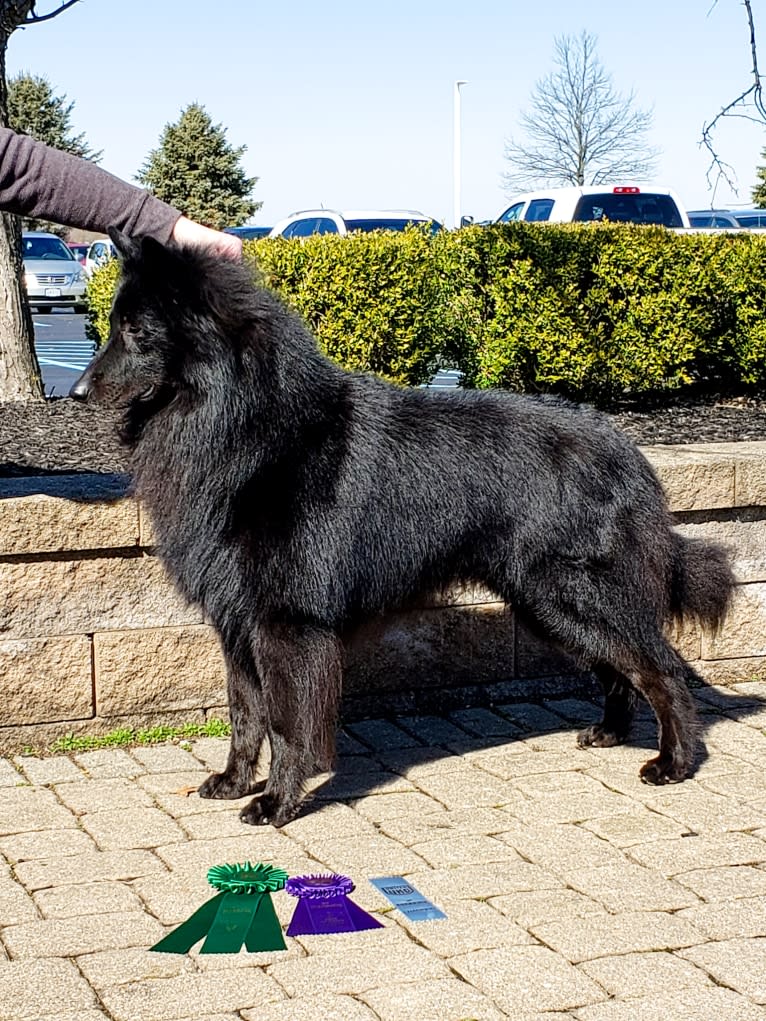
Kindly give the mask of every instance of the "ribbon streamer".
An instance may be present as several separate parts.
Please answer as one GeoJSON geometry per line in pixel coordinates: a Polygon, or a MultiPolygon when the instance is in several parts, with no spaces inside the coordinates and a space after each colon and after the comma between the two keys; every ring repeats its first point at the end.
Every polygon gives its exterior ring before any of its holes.
{"type": "Polygon", "coordinates": [[[370,879],[371,884],[387,897],[389,901],[409,919],[413,921],[421,921],[435,919],[446,919],[446,914],[430,902],[402,877],[383,877],[370,879]]]}
{"type": "Polygon", "coordinates": [[[189,918],[152,947],[152,951],[168,953],[186,953],[201,939],[205,939],[200,954],[237,953],[244,945],[249,952],[255,952],[287,949],[280,925],[275,913],[270,894],[283,888],[287,879],[287,872],[259,862],[255,867],[249,861],[243,864],[213,866],[207,873],[208,883],[221,892],[204,904],[189,918]]]}
{"type": "Polygon", "coordinates": [[[358,931],[383,927],[381,922],[374,918],[352,901],[348,895],[354,890],[354,884],[348,876],[332,873],[288,878],[285,886],[286,892],[298,898],[298,903],[287,931],[288,936],[328,934],[358,931]]]}

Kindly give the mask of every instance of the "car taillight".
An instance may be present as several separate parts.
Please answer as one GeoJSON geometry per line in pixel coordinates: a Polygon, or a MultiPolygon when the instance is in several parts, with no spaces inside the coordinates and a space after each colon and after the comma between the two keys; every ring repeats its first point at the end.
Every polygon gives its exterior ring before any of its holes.
{"type": "Polygon", "coordinates": [[[637,187],[631,186],[618,186],[613,188],[613,194],[639,194],[641,190],[637,187]]]}

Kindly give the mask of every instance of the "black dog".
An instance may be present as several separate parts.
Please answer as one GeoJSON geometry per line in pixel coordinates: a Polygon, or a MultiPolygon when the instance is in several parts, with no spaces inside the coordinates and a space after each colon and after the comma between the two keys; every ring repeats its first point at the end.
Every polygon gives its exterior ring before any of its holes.
{"type": "Polygon", "coordinates": [[[659,755],[641,767],[641,777],[652,785],[680,781],[691,772],[695,750],[694,710],[686,684],[697,677],[663,635],[665,621],[689,615],[714,628],[722,621],[734,584],[723,549],[675,533],[661,488],[645,458],[599,414],[568,403],[495,392],[438,392],[398,388],[373,377],[344,371],[323,356],[304,324],[272,295],[254,286],[246,268],[197,252],[111,234],[124,265],[111,314],[111,337],[73,388],[72,397],[123,407],[123,437],[132,447],[135,491],[151,513],[163,561],[185,597],[201,606],[219,633],[227,663],[232,735],[228,765],[199,788],[205,797],[238,798],[250,792],[261,744],[268,736],[273,761],[265,789],[241,814],[245,822],[283,824],[296,815],[307,777],[332,765],[345,639],[360,625],[459,581],[483,583],[513,605],[521,620],[595,670],[606,691],[604,721],[579,735],[582,744],[612,745],[626,738],[637,692],[645,696],[659,722],[659,755]]]}

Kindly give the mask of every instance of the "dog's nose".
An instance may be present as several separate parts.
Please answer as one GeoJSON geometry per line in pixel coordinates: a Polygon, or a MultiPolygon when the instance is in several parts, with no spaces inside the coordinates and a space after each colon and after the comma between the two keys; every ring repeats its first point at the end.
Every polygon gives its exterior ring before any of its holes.
{"type": "Polygon", "coordinates": [[[73,385],[70,390],[69,395],[72,399],[79,401],[86,401],[89,395],[90,389],[90,384],[86,373],[79,378],[73,385]]]}

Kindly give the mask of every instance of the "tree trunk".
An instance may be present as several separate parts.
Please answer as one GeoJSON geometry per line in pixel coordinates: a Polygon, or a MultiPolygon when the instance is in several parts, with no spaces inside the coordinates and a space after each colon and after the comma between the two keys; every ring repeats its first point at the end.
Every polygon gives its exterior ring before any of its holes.
{"type": "MultiPolygon", "coordinates": [[[[20,221],[18,217],[3,213],[0,217],[0,401],[25,401],[43,398],[41,375],[34,348],[34,331],[22,277],[23,268],[20,239],[20,221]]],[[[10,32],[5,24],[0,29],[0,124],[7,125],[6,51],[10,32]]]]}

